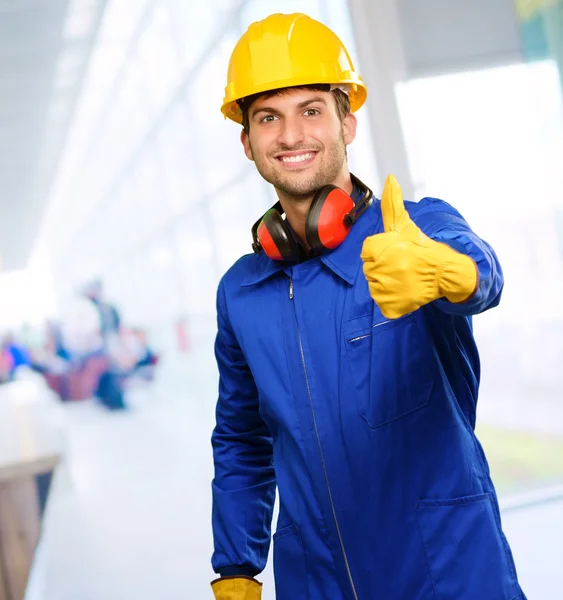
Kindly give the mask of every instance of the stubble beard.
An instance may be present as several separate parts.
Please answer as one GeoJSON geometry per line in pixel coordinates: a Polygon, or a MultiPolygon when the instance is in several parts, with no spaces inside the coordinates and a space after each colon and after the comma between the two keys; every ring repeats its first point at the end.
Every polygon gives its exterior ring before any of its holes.
{"type": "MultiPolygon", "coordinates": [[[[279,197],[295,203],[303,203],[309,201],[320,188],[326,185],[334,183],[340,173],[347,158],[346,146],[342,129],[339,138],[329,147],[325,147],[326,151],[322,162],[308,178],[294,178],[291,173],[283,173],[271,166],[268,158],[254,158],[256,167],[261,176],[269,183],[275,187],[279,197]]],[[[276,151],[293,151],[305,149],[318,150],[309,145],[303,148],[297,147],[276,151]]],[[[301,170],[294,170],[296,174],[301,170]]]]}

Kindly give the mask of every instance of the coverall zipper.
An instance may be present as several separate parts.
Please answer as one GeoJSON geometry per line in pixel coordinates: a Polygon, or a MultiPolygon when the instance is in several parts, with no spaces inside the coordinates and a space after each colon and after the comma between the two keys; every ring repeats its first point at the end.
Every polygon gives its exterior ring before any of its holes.
{"type": "MultiPolygon", "coordinates": [[[[309,383],[308,374],[305,361],[303,346],[298,323],[296,318],[297,331],[302,365],[304,372],[308,395],[318,447],[328,494],[332,512],[340,545],[344,560],[347,573],[353,594],[355,600],[358,600],[358,597],[346,552],[338,520],[332,494],[322,447],[316,419],[312,396],[309,383]]],[[[290,277],[289,294],[290,299],[294,299],[294,290],[292,277],[290,277]]]]}

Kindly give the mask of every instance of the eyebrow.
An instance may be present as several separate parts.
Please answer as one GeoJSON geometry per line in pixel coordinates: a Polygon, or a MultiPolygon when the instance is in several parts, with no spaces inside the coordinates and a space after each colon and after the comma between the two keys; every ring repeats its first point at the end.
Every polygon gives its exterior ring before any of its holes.
{"type": "Polygon", "coordinates": [[[253,118],[258,114],[262,112],[265,112],[277,115],[280,115],[280,112],[276,109],[272,107],[266,107],[268,106],[264,107],[263,107],[255,109],[252,113],[252,118],[253,118]]]}
{"type": "Polygon", "coordinates": [[[326,100],[322,97],[315,97],[308,100],[302,102],[297,105],[298,108],[304,108],[310,104],[317,102],[327,105],[326,100]]]}
{"type": "MultiPolygon", "coordinates": [[[[313,103],[321,103],[325,105],[327,104],[325,99],[321,97],[313,97],[313,98],[303,101],[297,104],[297,109],[302,109],[313,103]]],[[[266,106],[255,109],[252,114],[252,119],[258,114],[262,112],[266,112],[272,114],[280,116],[281,115],[280,111],[273,107],[266,106]]]]}

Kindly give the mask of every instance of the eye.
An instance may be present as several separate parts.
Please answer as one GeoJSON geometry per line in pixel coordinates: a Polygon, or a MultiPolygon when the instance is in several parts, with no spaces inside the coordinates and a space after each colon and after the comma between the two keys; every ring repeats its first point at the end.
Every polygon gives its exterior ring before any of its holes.
{"type": "Polygon", "coordinates": [[[320,114],[320,112],[318,109],[314,108],[310,108],[305,111],[305,116],[315,116],[320,114]]]}
{"type": "Polygon", "coordinates": [[[276,118],[276,116],[274,115],[267,115],[260,119],[261,124],[262,123],[266,123],[273,122],[276,118]]]}

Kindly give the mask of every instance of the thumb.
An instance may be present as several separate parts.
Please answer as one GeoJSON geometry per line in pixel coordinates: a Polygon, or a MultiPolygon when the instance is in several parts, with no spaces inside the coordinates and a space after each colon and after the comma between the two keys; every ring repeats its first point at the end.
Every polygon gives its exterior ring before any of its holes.
{"type": "Polygon", "coordinates": [[[381,200],[381,208],[384,228],[384,232],[401,231],[410,221],[410,217],[405,208],[401,188],[397,181],[393,175],[389,175],[385,182],[381,200]]]}

